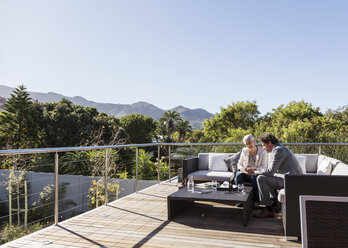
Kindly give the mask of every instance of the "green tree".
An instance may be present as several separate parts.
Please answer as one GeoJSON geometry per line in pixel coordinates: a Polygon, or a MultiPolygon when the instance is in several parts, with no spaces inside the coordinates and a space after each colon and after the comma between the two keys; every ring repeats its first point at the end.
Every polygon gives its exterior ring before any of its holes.
{"type": "MultiPolygon", "coordinates": [[[[154,162],[152,162],[153,156],[153,154],[145,151],[144,149],[139,149],[138,160],[138,178],[141,180],[152,180],[156,178],[156,166],[154,162]]],[[[135,165],[133,168],[133,175],[135,175],[135,165]]]]}
{"type": "Polygon", "coordinates": [[[163,117],[166,123],[167,129],[169,133],[173,133],[175,130],[177,126],[178,121],[182,120],[182,119],[180,115],[177,111],[166,111],[168,112],[164,112],[163,117]]]}
{"type": "Polygon", "coordinates": [[[157,142],[158,141],[160,137],[158,137],[160,136],[162,137],[162,141],[165,142],[166,140],[167,135],[168,137],[168,133],[165,121],[162,119],[160,119],[156,124],[156,131],[158,135],[160,135],[155,137],[157,138],[157,142]]]}
{"type": "MultiPolygon", "coordinates": [[[[73,174],[89,176],[103,176],[105,173],[105,150],[91,150],[89,151],[83,151],[67,152],[61,159],[59,170],[59,174],[73,174]]],[[[112,176],[120,172],[119,163],[120,156],[119,154],[119,150],[115,149],[109,149],[108,156],[108,162],[109,160],[108,168],[108,175],[112,176]]]]}
{"type": "Polygon", "coordinates": [[[33,107],[33,103],[24,85],[19,85],[13,92],[10,97],[5,104],[5,109],[0,116],[0,131],[2,146],[6,146],[14,149],[23,148],[32,148],[38,146],[38,141],[37,118],[38,114],[33,107]]]}
{"type": "Polygon", "coordinates": [[[168,112],[164,112],[162,116],[160,117],[158,127],[163,130],[161,130],[161,134],[167,136],[163,136],[163,142],[173,142],[173,135],[176,130],[177,126],[179,121],[182,121],[182,119],[180,115],[177,111],[166,111],[168,112]],[[163,128],[165,128],[165,133],[163,129],[163,128]]]}
{"type": "Polygon", "coordinates": [[[323,116],[322,114],[319,110],[319,108],[315,108],[309,103],[302,101],[298,102],[294,101],[291,101],[287,106],[281,105],[276,109],[272,110],[274,111],[271,115],[271,119],[273,123],[273,124],[284,125],[290,124],[292,121],[299,120],[303,120],[305,119],[310,120],[315,117],[319,116],[323,116]]]}
{"type": "MultiPolygon", "coordinates": [[[[53,184],[49,184],[45,186],[44,186],[43,190],[39,195],[39,199],[33,203],[33,208],[30,214],[30,219],[35,221],[44,218],[48,221],[51,219],[52,213],[54,213],[54,201],[55,189],[53,184]]],[[[63,212],[65,210],[69,208],[69,206],[76,206],[76,204],[73,200],[69,199],[67,200],[61,200],[58,202],[59,206],[59,210],[63,212]]],[[[68,187],[70,183],[65,182],[59,185],[58,195],[59,195],[58,199],[64,199],[64,196],[68,187]]],[[[60,220],[62,220],[62,216],[60,216],[60,220]]]]}
{"type": "Polygon", "coordinates": [[[43,142],[45,142],[45,146],[52,147],[56,146],[61,147],[81,145],[81,140],[86,138],[86,133],[85,128],[91,125],[91,118],[87,118],[87,114],[80,113],[84,110],[80,107],[77,107],[72,104],[72,102],[66,99],[62,99],[61,101],[57,102],[47,103],[43,105],[44,113],[42,121],[42,128],[44,131],[45,135],[43,138],[43,142]],[[84,123],[85,127],[83,128],[78,124],[84,123]]]}
{"type": "Polygon", "coordinates": [[[204,131],[202,130],[193,130],[186,134],[187,138],[185,139],[190,143],[211,143],[214,142],[205,136],[204,135],[204,131]]]}
{"type": "Polygon", "coordinates": [[[186,134],[190,131],[191,131],[192,128],[189,122],[190,121],[184,120],[179,120],[177,124],[177,129],[176,127],[178,134],[178,142],[180,143],[185,141],[186,134]]]}
{"type": "Polygon", "coordinates": [[[341,121],[320,117],[316,117],[309,120],[300,121],[298,120],[293,122],[283,129],[283,134],[282,138],[284,142],[293,143],[339,143],[348,142],[348,138],[346,134],[348,133],[348,125],[344,125],[341,121]]]}
{"type": "Polygon", "coordinates": [[[348,125],[348,105],[345,106],[339,107],[338,109],[334,110],[329,109],[325,114],[326,117],[331,119],[343,121],[344,125],[348,125]]]}
{"type": "Polygon", "coordinates": [[[148,116],[144,116],[140,114],[130,114],[120,118],[120,123],[126,134],[128,143],[134,144],[151,143],[156,129],[156,124],[155,120],[148,116]]]}
{"type": "MultiPolygon", "coordinates": [[[[104,204],[105,202],[105,183],[104,178],[101,178],[97,180],[93,180],[90,187],[88,193],[89,203],[89,208],[92,209],[104,204]]],[[[114,196],[113,199],[118,199],[118,195],[120,192],[120,188],[118,183],[116,182],[107,182],[107,193],[109,197],[109,202],[113,200],[110,196],[114,196]]]]}
{"type": "Polygon", "coordinates": [[[312,104],[301,101],[300,102],[292,101],[288,105],[284,106],[285,105],[280,105],[277,109],[273,109],[273,112],[269,113],[258,122],[254,127],[256,138],[263,133],[266,132],[272,133],[284,142],[285,142],[284,137],[284,133],[286,128],[294,122],[299,122],[304,121],[302,122],[310,121],[314,118],[323,116],[319,109],[320,108],[313,108],[312,104]]]}
{"type": "Polygon", "coordinates": [[[211,139],[215,142],[219,140],[227,138],[229,135],[229,129],[233,128],[252,129],[259,116],[260,112],[258,111],[258,107],[255,101],[253,102],[245,101],[247,102],[241,102],[233,103],[226,108],[221,108],[221,112],[215,115],[216,116],[207,120],[203,123],[205,136],[211,139]]]}
{"type": "Polygon", "coordinates": [[[228,138],[227,138],[223,141],[226,143],[243,143],[243,139],[245,135],[253,134],[253,130],[248,129],[246,130],[245,130],[241,128],[232,128],[228,130],[228,138]]]}
{"type": "Polygon", "coordinates": [[[66,99],[63,99],[58,102],[46,103],[41,106],[43,114],[42,118],[39,124],[42,131],[42,142],[45,147],[63,147],[83,145],[102,145],[115,144],[121,142],[124,136],[123,132],[120,128],[119,120],[112,116],[108,116],[104,113],[99,113],[96,108],[84,107],[72,104],[72,102],[66,99]]]}
{"type": "Polygon", "coordinates": [[[23,236],[25,236],[29,234],[37,231],[42,229],[47,226],[40,223],[35,223],[26,227],[24,226],[9,225],[7,222],[2,229],[2,234],[0,237],[0,245],[19,238],[23,236]]]}
{"type": "MultiPolygon", "coordinates": [[[[167,161],[163,161],[167,158],[163,157],[162,157],[159,162],[159,171],[157,171],[157,167],[156,170],[156,176],[157,178],[157,173],[159,173],[160,177],[160,180],[163,181],[169,179],[169,171],[170,169],[168,164],[167,161]]],[[[158,157],[156,160],[156,164],[158,167],[158,157]]]]}

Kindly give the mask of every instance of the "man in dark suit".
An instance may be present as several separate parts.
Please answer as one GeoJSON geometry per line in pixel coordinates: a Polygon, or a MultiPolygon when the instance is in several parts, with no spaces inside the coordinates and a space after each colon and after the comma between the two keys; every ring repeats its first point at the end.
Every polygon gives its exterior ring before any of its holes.
{"type": "Polygon", "coordinates": [[[302,174],[302,170],[296,157],[292,151],[288,148],[279,143],[278,139],[274,135],[270,134],[263,134],[260,138],[263,147],[268,153],[271,152],[270,162],[268,167],[262,174],[258,176],[257,181],[259,193],[261,203],[267,207],[261,213],[253,216],[261,218],[274,217],[274,202],[276,202],[276,190],[284,189],[284,175],[287,174],[293,175],[302,174]]]}

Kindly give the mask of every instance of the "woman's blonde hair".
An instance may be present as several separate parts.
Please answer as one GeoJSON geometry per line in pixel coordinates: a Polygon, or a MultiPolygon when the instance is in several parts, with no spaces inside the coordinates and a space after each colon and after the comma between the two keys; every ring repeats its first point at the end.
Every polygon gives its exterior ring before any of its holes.
{"type": "Polygon", "coordinates": [[[250,134],[245,136],[244,135],[243,142],[245,144],[247,140],[253,141],[256,139],[250,134]]]}

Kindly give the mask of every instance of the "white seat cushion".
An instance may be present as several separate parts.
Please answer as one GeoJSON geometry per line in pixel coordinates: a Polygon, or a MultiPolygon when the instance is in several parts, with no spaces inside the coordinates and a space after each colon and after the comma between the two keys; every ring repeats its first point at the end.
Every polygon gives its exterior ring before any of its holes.
{"type": "Polygon", "coordinates": [[[220,182],[227,181],[231,182],[232,181],[234,177],[234,173],[232,172],[214,171],[203,170],[199,170],[189,174],[193,176],[193,180],[198,181],[218,181],[220,182]]]}

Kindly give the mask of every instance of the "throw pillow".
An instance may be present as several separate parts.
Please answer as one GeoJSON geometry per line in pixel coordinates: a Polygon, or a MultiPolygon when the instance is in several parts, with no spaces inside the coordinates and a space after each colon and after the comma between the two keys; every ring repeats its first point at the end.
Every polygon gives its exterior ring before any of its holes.
{"type": "Polygon", "coordinates": [[[209,170],[212,171],[228,171],[228,169],[226,164],[224,161],[225,158],[229,156],[228,154],[221,154],[209,153],[209,170]]]}
{"type": "Polygon", "coordinates": [[[300,156],[298,155],[296,156],[298,161],[304,175],[306,172],[306,157],[304,156],[300,156]]]}
{"type": "Polygon", "coordinates": [[[226,164],[230,172],[231,171],[233,172],[236,173],[238,169],[237,170],[237,166],[241,153],[242,152],[240,152],[235,154],[228,156],[230,157],[225,158],[224,161],[226,164]]]}
{"type": "Polygon", "coordinates": [[[209,153],[199,153],[198,156],[198,170],[209,170],[209,153]]]}
{"type": "Polygon", "coordinates": [[[344,162],[339,162],[334,169],[331,174],[332,175],[348,175],[348,165],[343,163],[344,162]]]}
{"type": "Polygon", "coordinates": [[[330,175],[332,170],[332,163],[328,160],[326,159],[324,160],[319,164],[317,172],[318,175],[330,175]]]}

